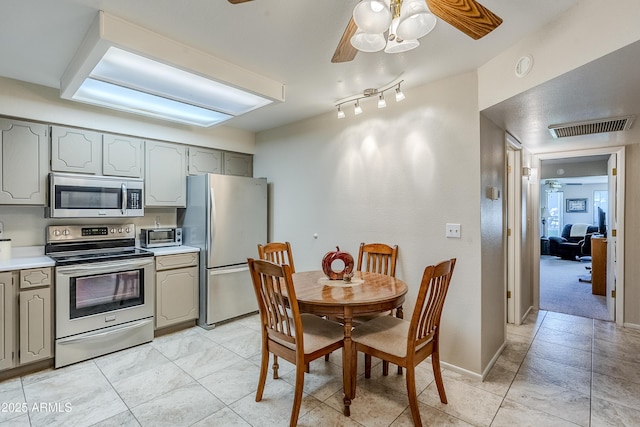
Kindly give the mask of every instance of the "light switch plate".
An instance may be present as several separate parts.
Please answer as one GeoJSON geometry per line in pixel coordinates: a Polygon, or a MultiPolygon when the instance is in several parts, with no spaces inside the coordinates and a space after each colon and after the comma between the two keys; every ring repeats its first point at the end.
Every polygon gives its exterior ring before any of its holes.
{"type": "Polygon", "coordinates": [[[445,234],[447,238],[461,238],[461,228],[460,224],[451,223],[447,223],[446,226],[446,234],[445,234]]]}

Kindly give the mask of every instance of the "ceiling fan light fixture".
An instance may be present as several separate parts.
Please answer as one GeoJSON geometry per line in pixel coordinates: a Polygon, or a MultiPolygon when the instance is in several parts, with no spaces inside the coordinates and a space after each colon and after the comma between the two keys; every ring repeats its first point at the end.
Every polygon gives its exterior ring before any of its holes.
{"type": "Polygon", "coordinates": [[[393,40],[389,40],[385,48],[385,53],[399,53],[408,51],[417,48],[420,44],[418,40],[403,40],[397,37],[393,40]]]}
{"type": "Polygon", "coordinates": [[[408,40],[418,39],[426,35],[433,30],[437,22],[436,18],[429,10],[424,0],[404,0],[402,4],[400,18],[397,28],[397,36],[403,39],[408,40]]]}
{"type": "Polygon", "coordinates": [[[383,33],[368,33],[358,29],[354,35],[350,40],[353,47],[360,51],[365,52],[376,52],[381,50],[385,48],[386,42],[383,33]]]}
{"type": "Polygon", "coordinates": [[[391,23],[392,16],[387,3],[381,0],[363,0],[356,5],[353,12],[353,17],[357,27],[367,33],[382,33],[388,28],[391,23]]]}

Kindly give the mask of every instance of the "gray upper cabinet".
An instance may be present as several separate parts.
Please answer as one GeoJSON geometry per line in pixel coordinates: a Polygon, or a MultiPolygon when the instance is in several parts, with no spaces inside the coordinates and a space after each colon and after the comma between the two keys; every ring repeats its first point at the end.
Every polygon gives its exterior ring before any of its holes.
{"type": "Polygon", "coordinates": [[[138,178],[143,178],[143,141],[136,138],[107,134],[103,134],[103,157],[102,174],[109,176],[118,176],[138,178]]]}
{"type": "Polygon", "coordinates": [[[47,125],[0,118],[0,204],[41,205],[46,205],[46,190],[48,167],[48,130],[47,125]]]}
{"type": "Polygon", "coordinates": [[[236,153],[232,152],[224,152],[224,175],[233,175],[251,177],[253,176],[253,171],[252,164],[253,156],[249,154],[236,153]]]}
{"type": "Polygon", "coordinates": [[[207,148],[189,146],[188,150],[188,171],[189,175],[199,175],[208,173],[223,174],[223,151],[207,148]]]}
{"type": "Polygon", "coordinates": [[[56,126],[51,126],[51,171],[84,173],[89,174],[100,174],[102,163],[102,134],[94,131],[56,126]]]}
{"type": "Polygon", "coordinates": [[[145,141],[145,205],[152,207],[186,207],[186,167],[187,147],[182,145],[152,141],[145,141]]]}

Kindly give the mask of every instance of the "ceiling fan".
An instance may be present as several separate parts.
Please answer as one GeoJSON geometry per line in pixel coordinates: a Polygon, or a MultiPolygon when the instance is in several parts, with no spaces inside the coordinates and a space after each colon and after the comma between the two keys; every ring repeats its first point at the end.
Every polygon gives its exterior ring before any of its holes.
{"type": "MultiPolygon", "coordinates": [[[[485,36],[499,26],[503,21],[501,18],[479,3],[475,0],[425,0],[429,9],[433,14],[456,28],[470,37],[477,40],[485,36]]],[[[335,63],[347,62],[353,60],[358,50],[351,43],[351,38],[355,35],[358,28],[352,16],[339,42],[331,61],[335,63]]],[[[227,0],[233,4],[237,4],[247,2],[253,0],[227,0]]],[[[403,0],[392,0],[401,3],[403,0]]]]}

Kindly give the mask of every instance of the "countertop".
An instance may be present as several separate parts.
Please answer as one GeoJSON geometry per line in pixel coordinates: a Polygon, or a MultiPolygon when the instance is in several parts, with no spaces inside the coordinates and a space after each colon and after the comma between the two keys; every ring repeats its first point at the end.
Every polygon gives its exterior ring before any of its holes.
{"type": "Polygon", "coordinates": [[[183,245],[179,246],[173,246],[154,248],[141,248],[154,253],[155,256],[168,255],[183,253],[198,252],[200,248],[183,245]]]}
{"type": "MultiPolygon", "coordinates": [[[[31,247],[16,247],[12,248],[12,258],[5,261],[0,261],[0,272],[11,271],[25,269],[49,267],[55,266],[55,262],[50,258],[44,255],[44,246],[33,246],[31,247]]],[[[155,256],[194,252],[199,252],[199,248],[187,246],[179,246],[156,248],[144,248],[154,253],[155,256]]]]}
{"type": "Polygon", "coordinates": [[[12,259],[0,261],[0,272],[34,268],[50,267],[55,265],[55,262],[50,258],[44,255],[44,246],[32,246],[30,247],[16,247],[12,248],[12,259]]]}

